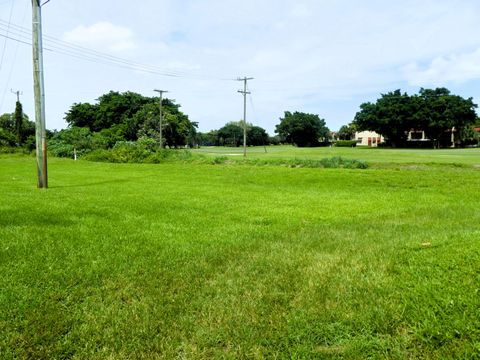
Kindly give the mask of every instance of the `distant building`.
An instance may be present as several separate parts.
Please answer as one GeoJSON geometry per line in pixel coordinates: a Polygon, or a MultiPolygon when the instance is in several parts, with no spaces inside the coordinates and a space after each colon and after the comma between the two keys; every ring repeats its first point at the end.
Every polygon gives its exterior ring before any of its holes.
{"type": "Polygon", "coordinates": [[[384,142],[385,140],[383,136],[373,131],[363,131],[359,132],[355,132],[355,141],[357,142],[357,146],[361,146],[376,147],[380,144],[384,142]]]}

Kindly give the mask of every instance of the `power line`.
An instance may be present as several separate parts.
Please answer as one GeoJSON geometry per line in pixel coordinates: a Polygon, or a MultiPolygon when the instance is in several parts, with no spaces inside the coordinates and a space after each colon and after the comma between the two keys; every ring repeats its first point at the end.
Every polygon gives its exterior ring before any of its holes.
{"type": "MultiPolygon", "coordinates": [[[[13,58],[11,62],[10,68],[8,74],[6,82],[5,80],[5,85],[0,103],[0,110],[4,108],[3,107],[8,87],[9,87],[10,82],[13,71],[16,64],[16,60],[18,52],[19,44],[20,43],[16,43],[13,58]]],[[[27,6],[24,6],[24,10],[21,22],[23,23],[25,19],[27,12],[27,6]]],[[[12,25],[10,20],[8,25],[12,25]]]]}
{"type": "MultiPolygon", "coordinates": [[[[11,24],[12,14],[13,14],[14,2],[15,1],[11,0],[11,5],[9,19],[7,27],[7,34],[8,36],[11,24]]],[[[4,42],[2,54],[0,60],[0,71],[1,71],[6,51],[7,40],[6,38],[4,42]]]]}
{"type": "MultiPolygon", "coordinates": [[[[157,66],[144,64],[84,47],[61,40],[51,36],[43,35],[45,45],[44,49],[60,54],[88,61],[97,62],[108,65],[112,65],[138,71],[150,73],[163,76],[188,78],[205,79],[223,81],[231,81],[235,79],[189,73],[178,71],[167,71],[163,68],[157,66]]],[[[31,35],[31,30],[11,23],[11,29],[12,36],[6,35],[0,33],[0,36],[7,37],[12,40],[22,43],[30,44],[27,40],[31,35]]],[[[6,21],[0,19],[0,30],[5,31],[6,21]]]]}

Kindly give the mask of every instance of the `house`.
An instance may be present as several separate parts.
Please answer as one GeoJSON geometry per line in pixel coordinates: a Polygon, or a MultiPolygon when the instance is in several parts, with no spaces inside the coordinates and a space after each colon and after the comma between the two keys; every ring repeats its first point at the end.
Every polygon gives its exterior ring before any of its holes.
{"type": "Polygon", "coordinates": [[[359,132],[355,132],[355,141],[357,142],[357,146],[361,146],[376,147],[385,141],[383,136],[373,131],[363,131],[359,132]]]}

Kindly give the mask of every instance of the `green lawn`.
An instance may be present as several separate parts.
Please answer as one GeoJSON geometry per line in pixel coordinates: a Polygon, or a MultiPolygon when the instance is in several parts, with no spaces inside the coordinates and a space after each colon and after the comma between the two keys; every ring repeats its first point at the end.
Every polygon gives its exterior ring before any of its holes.
{"type": "MultiPolygon", "coordinates": [[[[468,359],[480,356],[480,150],[460,150],[302,149],[280,147],[268,149],[270,157],[320,158],[334,156],[365,160],[374,165],[367,169],[318,169],[250,165],[177,163],[153,165],[139,164],[110,164],[49,158],[49,190],[36,189],[34,158],[0,154],[0,359],[169,359],[254,358],[308,359],[317,358],[468,359]]],[[[265,157],[259,149],[249,149],[249,157],[265,157]]],[[[198,149],[220,156],[225,149],[198,149]]]]}
{"type": "MultiPolygon", "coordinates": [[[[340,156],[349,159],[354,159],[368,161],[375,165],[402,164],[416,164],[420,163],[433,164],[455,164],[480,165],[480,149],[442,149],[438,150],[428,149],[384,149],[363,147],[349,148],[324,147],[322,148],[301,148],[290,146],[269,146],[267,147],[247,147],[247,158],[276,159],[290,159],[294,158],[309,159],[316,159],[325,157],[340,156]]],[[[211,156],[226,156],[235,159],[243,156],[243,147],[203,147],[192,151],[195,153],[211,156]]]]}

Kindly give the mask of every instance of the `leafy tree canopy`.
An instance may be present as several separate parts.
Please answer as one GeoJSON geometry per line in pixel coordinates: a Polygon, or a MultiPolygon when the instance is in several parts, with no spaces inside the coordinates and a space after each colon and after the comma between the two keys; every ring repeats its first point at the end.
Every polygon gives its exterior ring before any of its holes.
{"type": "Polygon", "coordinates": [[[357,128],[356,124],[352,123],[348,124],[350,125],[345,125],[341,126],[337,134],[339,140],[350,140],[354,139],[357,128]]]}
{"type": "Polygon", "coordinates": [[[447,131],[455,127],[459,134],[467,126],[473,123],[476,119],[475,106],[471,98],[465,100],[459,96],[452,95],[448,89],[442,88],[432,89],[421,89],[419,94],[411,96],[398,90],[384,94],[374,103],[369,102],[361,104],[360,110],[355,117],[354,124],[361,130],[372,130],[383,135],[392,146],[404,146],[407,141],[409,130],[420,130],[425,131],[427,137],[433,140],[437,140],[447,131]]]}
{"type": "Polygon", "coordinates": [[[285,139],[286,142],[292,143],[300,147],[318,146],[322,138],[328,138],[329,130],[326,125],[325,120],[320,118],[318,115],[299,112],[295,112],[293,113],[286,111],[283,118],[280,118],[281,122],[277,125],[275,132],[279,134],[281,138],[285,139]]]}
{"type": "Polygon", "coordinates": [[[11,146],[23,146],[31,142],[30,138],[35,136],[35,123],[29,120],[28,116],[23,113],[21,103],[17,101],[14,113],[7,113],[0,115],[0,128],[2,131],[3,144],[11,146]]]}
{"type": "MultiPolygon", "coordinates": [[[[110,148],[118,141],[137,141],[141,136],[159,140],[160,124],[159,120],[160,116],[158,98],[154,97],[148,97],[132,92],[126,92],[122,93],[112,91],[99,97],[96,104],[82,103],[74,103],[64,117],[70,127],[88,128],[93,134],[94,143],[102,147],[110,148]]],[[[178,147],[193,143],[196,131],[197,123],[189,121],[188,116],[179,111],[180,106],[169,99],[162,99],[162,106],[163,116],[162,131],[165,145],[172,147],[178,147]]]]}

